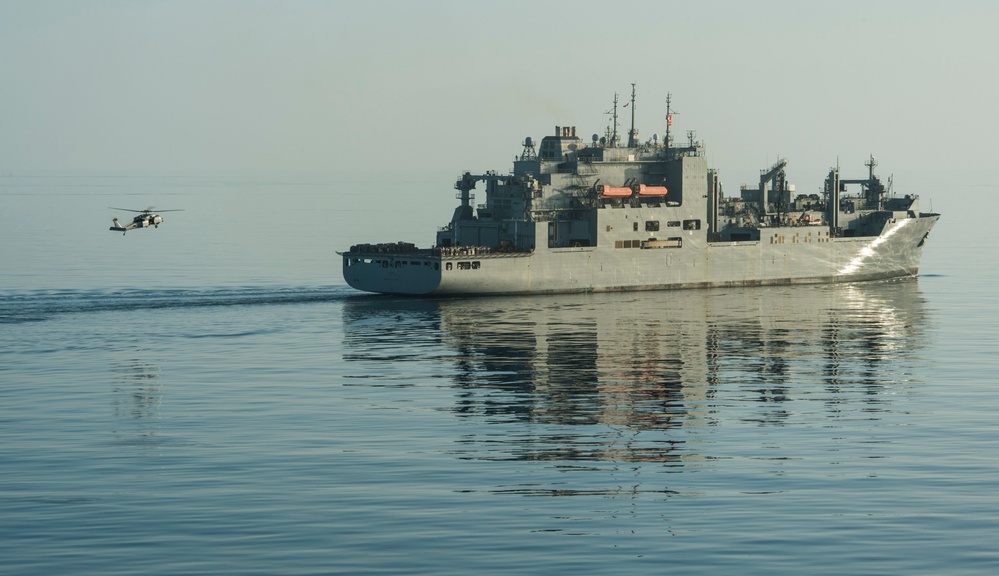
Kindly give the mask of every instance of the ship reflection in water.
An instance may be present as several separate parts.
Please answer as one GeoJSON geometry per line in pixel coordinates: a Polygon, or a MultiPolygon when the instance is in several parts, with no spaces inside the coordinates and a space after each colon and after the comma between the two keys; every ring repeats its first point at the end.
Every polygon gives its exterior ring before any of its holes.
{"type": "Polygon", "coordinates": [[[127,358],[113,364],[110,368],[113,378],[111,383],[113,395],[112,410],[116,420],[114,434],[119,441],[126,444],[154,447],[158,444],[158,422],[163,393],[159,366],[142,359],[149,354],[146,350],[136,347],[128,350],[127,358]]]}
{"type": "MultiPolygon", "coordinates": [[[[465,421],[457,449],[444,449],[462,459],[501,461],[551,461],[567,467],[660,462],[667,472],[694,465],[705,466],[713,459],[737,457],[747,444],[724,430],[798,430],[797,435],[816,433],[827,442],[851,422],[864,421],[865,430],[889,415],[906,415],[905,397],[920,388],[918,364],[928,321],[923,298],[914,279],[872,283],[690,291],[437,300],[410,300],[375,297],[348,300],[345,310],[345,360],[417,362],[413,372],[398,364],[386,378],[423,382],[415,372],[436,372],[432,378],[445,378],[455,400],[444,408],[465,421]]],[[[754,447],[784,442],[789,435],[757,433],[754,447]]],[[[778,461],[801,447],[775,446],[778,461]]],[[[558,493],[549,485],[536,493],[558,493]]],[[[531,494],[533,489],[517,486],[513,490],[531,494]]]]}

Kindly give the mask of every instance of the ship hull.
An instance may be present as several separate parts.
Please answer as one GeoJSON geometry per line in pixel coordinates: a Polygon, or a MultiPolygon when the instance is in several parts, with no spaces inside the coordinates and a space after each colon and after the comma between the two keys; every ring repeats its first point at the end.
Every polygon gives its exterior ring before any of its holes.
{"type": "Polygon", "coordinates": [[[689,232],[678,247],[617,249],[610,242],[592,247],[544,248],[528,253],[508,254],[441,253],[429,251],[369,254],[350,252],[343,254],[343,276],[351,287],[368,292],[430,296],[508,294],[545,294],[579,292],[662,290],[714,287],[857,282],[918,275],[923,242],[940,216],[933,214],[888,222],[879,236],[831,238],[825,228],[802,226],[764,229],[760,240],[741,242],[709,242],[703,232],[689,232]]]}

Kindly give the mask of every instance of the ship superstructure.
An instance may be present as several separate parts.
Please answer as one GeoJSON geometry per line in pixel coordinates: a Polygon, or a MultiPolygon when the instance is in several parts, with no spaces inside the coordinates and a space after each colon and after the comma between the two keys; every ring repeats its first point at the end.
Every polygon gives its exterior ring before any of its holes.
{"type": "Polygon", "coordinates": [[[786,158],[761,171],[758,186],[743,186],[736,197],[724,195],[718,171],[707,166],[703,147],[690,131],[682,145],[673,142],[671,105],[667,97],[667,125],[664,137],[639,144],[633,118],[625,146],[618,135],[617,99],[615,95],[612,127],[584,142],[573,126],[558,126],[538,143],[527,137],[510,173],[463,173],[455,184],[460,202],[448,223],[438,230],[434,247],[420,248],[405,242],[355,245],[342,254],[344,279],[354,288],[371,292],[420,295],[544,293],[692,288],[696,287],[845,282],[917,275],[923,245],[939,215],[921,212],[915,195],[896,196],[875,173],[876,160],[870,159],[866,178],[842,179],[838,167],[830,169],[821,194],[798,194],[786,178],[786,158]],[[473,207],[473,191],[481,184],[485,187],[486,202],[473,207]]]}

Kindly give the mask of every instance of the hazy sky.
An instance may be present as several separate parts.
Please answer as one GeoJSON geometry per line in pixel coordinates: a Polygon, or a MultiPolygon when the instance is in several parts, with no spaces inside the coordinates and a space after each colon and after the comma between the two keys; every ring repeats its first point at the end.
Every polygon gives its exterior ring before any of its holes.
{"type": "Polygon", "coordinates": [[[790,157],[790,168],[819,174],[838,161],[858,167],[871,152],[893,172],[939,164],[958,169],[990,168],[998,152],[999,3],[990,0],[945,2],[901,1],[776,2],[548,1],[168,1],[0,0],[0,171],[65,170],[131,171],[374,170],[389,165],[404,169],[507,171],[525,136],[539,139],[559,125],[576,125],[582,137],[604,132],[615,91],[625,100],[634,81],[638,88],[637,122],[641,140],[663,132],[665,97],[672,91],[677,134],[693,129],[707,145],[710,165],[752,175],[780,156],[790,157]]]}

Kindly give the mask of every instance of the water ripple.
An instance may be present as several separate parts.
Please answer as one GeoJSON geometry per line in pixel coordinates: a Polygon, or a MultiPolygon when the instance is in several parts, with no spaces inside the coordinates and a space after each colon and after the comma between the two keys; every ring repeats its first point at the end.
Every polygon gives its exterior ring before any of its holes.
{"type": "Polygon", "coordinates": [[[11,324],[44,321],[66,314],[79,314],[114,311],[130,311],[189,308],[297,304],[336,301],[351,297],[354,293],[341,286],[309,288],[293,288],[255,287],[199,289],[145,289],[110,291],[106,290],[51,290],[9,293],[0,296],[0,324],[11,324]]]}

